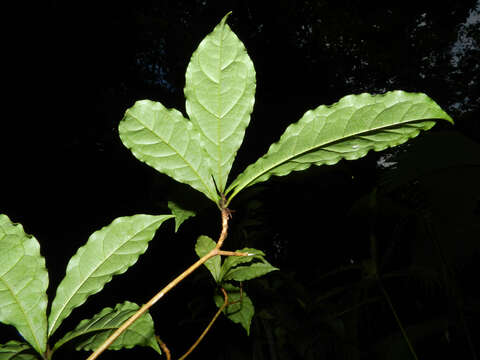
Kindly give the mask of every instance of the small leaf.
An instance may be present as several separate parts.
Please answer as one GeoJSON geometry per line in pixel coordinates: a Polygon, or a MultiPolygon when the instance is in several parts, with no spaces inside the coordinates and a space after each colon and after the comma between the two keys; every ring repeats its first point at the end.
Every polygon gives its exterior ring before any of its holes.
{"type": "Polygon", "coordinates": [[[89,296],[102,290],[105,284],[109,282],[114,275],[122,274],[138,260],[139,256],[145,252],[148,246],[148,242],[154,237],[156,231],[164,221],[173,217],[173,215],[161,215],[157,216],[145,215],[136,215],[129,217],[121,217],[114,220],[111,224],[92,234],[86,244],[78,249],[77,253],[70,259],[67,268],[66,275],[58,287],[49,318],[49,335],[52,335],[61,323],[71,312],[75,308],[84,303],[89,296]]]}
{"type": "MultiPolygon", "coordinates": [[[[107,307],[90,319],[82,320],[73,331],[69,332],[54,345],[54,351],[64,344],[70,341],[77,341],[76,350],[92,351],[97,349],[102,343],[140,308],[137,304],[128,301],[121,304],[117,304],[114,309],[107,307]]],[[[161,354],[160,348],[155,338],[154,324],[151,315],[147,312],[138,319],[109,346],[108,350],[118,350],[124,348],[128,349],[137,346],[148,346],[154,349],[157,353],[161,354]]]]}
{"type": "Polygon", "coordinates": [[[253,279],[264,275],[268,273],[279,269],[270,265],[267,261],[259,263],[255,263],[245,266],[238,266],[229,270],[223,277],[222,280],[225,281],[231,280],[238,281],[245,281],[253,279]]]}
{"type": "Polygon", "coordinates": [[[32,347],[29,344],[16,341],[10,341],[5,344],[0,344],[0,360],[38,360],[39,358],[37,354],[32,353],[33,351],[32,347]]]}
{"type": "Polygon", "coordinates": [[[32,236],[26,234],[21,224],[13,224],[6,215],[0,215],[0,322],[14,326],[28,343],[42,355],[46,350],[47,340],[47,320],[46,316],[47,298],[46,292],[48,285],[48,275],[45,265],[45,259],[41,256],[39,242],[32,236]]]}
{"type": "Polygon", "coordinates": [[[261,250],[250,248],[245,248],[236,251],[239,252],[251,254],[256,254],[251,256],[228,256],[224,261],[221,268],[221,272],[220,279],[223,279],[226,273],[233,267],[260,259],[263,260],[265,255],[261,250]]]}
{"type": "MultiPolygon", "coordinates": [[[[196,243],[195,248],[196,253],[200,258],[204,256],[213,249],[215,248],[216,244],[210,237],[202,235],[198,238],[196,243]]],[[[212,275],[216,282],[218,282],[220,274],[221,266],[220,267],[221,261],[221,257],[218,255],[207,260],[204,264],[212,275]]]]}
{"type": "Polygon", "coordinates": [[[305,170],[312,165],[334,164],[343,159],[351,160],[365,156],[369,150],[378,151],[401,144],[418,135],[421,130],[427,130],[434,126],[436,120],[442,119],[453,122],[450,116],[425,94],[400,91],[392,91],[382,95],[363,94],[346,96],[336,103],[330,106],[323,105],[313,110],[307,111],[298,122],[288,127],[278,142],[271,145],[267,153],[239,175],[229,187],[227,193],[233,191],[228,201],[244,188],[260,182],[268,180],[271,176],[284,176],[293,171],[305,170]]]}
{"type": "Polygon", "coordinates": [[[184,118],[180,112],[174,109],[167,109],[161,103],[148,100],[135,102],[133,107],[127,110],[123,119],[119,125],[119,134],[124,145],[131,150],[135,157],[151,166],[160,172],[165,174],[182,183],[188,184],[205,195],[217,204],[219,199],[210,172],[209,156],[203,149],[200,139],[200,134],[190,121],[184,118]]]}
{"type": "Polygon", "coordinates": [[[202,144],[212,161],[211,170],[219,191],[223,193],[236,153],[244,138],[245,130],[249,123],[254,103],[255,85],[255,70],[243,44],[226,23],[228,13],[208,36],[204,38],[192,56],[186,72],[185,96],[186,100],[186,110],[191,120],[200,131],[202,135],[202,144]]]}
{"type": "MultiPolygon", "coordinates": [[[[244,291],[241,293],[239,288],[233,285],[227,283],[222,287],[227,291],[229,303],[234,303],[226,307],[224,313],[232,322],[240,324],[244,327],[249,336],[250,330],[251,321],[255,312],[254,306],[251,300],[248,296],[244,291]]],[[[219,309],[224,303],[224,297],[220,294],[216,294],[214,297],[214,301],[219,309]]]]}
{"type": "Polygon", "coordinates": [[[172,213],[175,217],[175,232],[177,232],[181,224],[189,218],[195,216],[195,212],[183,209],[178,205],[172,201],[168,201],[168,206],[172,213]]]}

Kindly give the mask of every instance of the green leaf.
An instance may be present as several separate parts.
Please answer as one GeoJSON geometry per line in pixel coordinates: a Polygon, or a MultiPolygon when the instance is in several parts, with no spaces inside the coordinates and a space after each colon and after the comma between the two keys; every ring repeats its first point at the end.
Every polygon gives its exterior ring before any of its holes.
{"type": "Polygon", "coordinates": [[[256,254],[251,256],[230,256],[226,257],[222,265],[220,278],[222,281],[228,271],[234,267],[243,264],[256,260],[260,260],[264,261],[265,254],[260,250],[255,249],[251,248],[244,248],[236,251],[246,253],[252,254],[256,254]]]}
{"type": "MultiPolygon", "coordinates": [[[[107,307],[90,319],[86,319],[81,321],[74,330],[69,332],[54,345],[54,351],[64,344],[70,341],[77,341],[76,350],[92,351],[97,349],[102,343],[140,308],[137,304],[128,301],[116,305],[114,309],[107,307]]],[[[124,348],[131,348],[135,346],[148,346],[154,349],[157,353],[161,354],[160,348],[155,338],[154,324],[151,315],[147,312],[138,319],[109,346],[108,350],[118,350],[124,348]]]]}
{"type": "Polygon", "coordinates": [[[135,215],[130,217],[121,217],[114,220],[111,224],[92,234],[85,245],[79,248],[77,252],[70,260],[67,267],[66,275],[58,287],[49,318],[49,336],[53,334],[60,324],[71,312],[75,308],[84,303],[89,296],[102,290],[105,284],[109,282],[114,275],[122,274],[137,261],[138,257],[146,251],[149,242],[154,236],[156,231],[164,221],[173,217],[173,215],[161,215],[157,216],[145,215],[135,215]]]}
{"type": "Polygon", "coordinates": [[[195,212],[183,209],[178,205],[172,201],[168,201],[168,206],[172,213],[175,217],[175,232],[177,232],[181,224],[189,218],[195,216],[195,212]]]}
{"type": "Polygon", "coordinates": [[[14,326],[24,338],[37,351],[42,354],[46,351],[47,337],[47,320],[46,316],[47,298],[46,292],[48,285],[48,275],[45,265],[45,259],[41,256],[39,242],[32,236],[26,234],[21,224],[13,224],[6,215],[0,215],[0,322],[14,326]]]}
{"type": "MultiPolygon", "coordinates": [[[[250,330],[251,321],[255,312],[254,306],[251,300],[245,292],[241,292],[239,288],[233,285],[227,283],[222,287],[227,291],[229,303],[234,303],[226,307],[224,313],[232,322],[240,324],[244,327],[249,336],[250,330]]],[[[214,300],[216,304],[219,309],[224,303],[224,298],[222,294],[219,293],[214,296],[214,300]]]]}
{"type": "Polygon", "coordinates": [[[228,13],[210,34],[206,36],[193,54],[187,69],[185,90],[186,104],[186,110],[192,122],[202,134],[202,144],[212,159],[211,170],[219,191],[223,193],[231,167],[238,149],[243,141],[245,130],[249,123],[254,103],[255,85],[255,70],[243,44],[226,23],[228,13]]]}
{"type": "Polygon", "coordinates": [[[168,175],[177,181],[187,184],[204,194],[213,201],[218,203],[219,199],[210,171],[209,159],[201,144],[201,136],[190,121],[186,120],[178,110],[165,108],[161,103],[148,100],[135,102],[133,107],[127,110],[123,119],[119,125],[119,134],[124,145],[140,160],[151,166],[160,172],[168,175]]]}
{"type": "Polygon", "coordinates": [[[10,341],[5,344],[0,344],[0,360],[38,360],[39,358],[37,354],[31,353],[33,350],[29,344],[16,341],[10,341]]]}
{"type": "Polygon", "coordinates": [[[382,95],[363,94],[346,96],[336,103],[330,106],[323,105],[306,113],[298,122],[289,126],[276,144],[272,144],[268,152],[245,170],[230,186],[226,193],[233,191],[229,201],[244,188],[266,180],[273,176],[282,176],[294,171],[304,170],[313,165],[334,164],[343,159],[352,160],[366,155],[369,150],[378,151],[401,144],[414,137],[422,130],[428,130],[435,124],[435,120],[441,119],[453,122],[449,115],[442,110],[434,101],[424,94],[393,91],[382,95]]]}
{"type": "MultiPolygon", "coordinates": [[[[195,248],[196,253],[200,258],[204,256],[213,249],[215,248],[216,244],[210,237],[202,235],[198,238],[196,243],[195,248]]],[[[217,283],[219,279],[221,268],[221,257],[218,255],[207,260],[204,264],[210,272],[217,283]]]]}
{"type": "Polygon", "coordinates": [[[254,263],[249,265],[243,266],[239,266],[232,268],[223,276],[222,281],[227,281],[231,280],[238,281],[245,281],[249,280],[265,275],[270,272],[280,269],[274,267],[265,261],[260,263],[254,263]]]}

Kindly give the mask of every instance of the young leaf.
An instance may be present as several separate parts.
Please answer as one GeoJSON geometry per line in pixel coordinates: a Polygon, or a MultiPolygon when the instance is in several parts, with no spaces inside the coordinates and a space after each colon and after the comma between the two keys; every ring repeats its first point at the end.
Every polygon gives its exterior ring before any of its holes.
{"type": "Polygon", "coordinates": [[[127,110],[123,119],[119,125],[119,134],[124,145],[140,160],[151,166],[160,172],[168,175],[177,181],[188,184],[205,195],[218,204],[219,196],[216,191],[210,172],[210,166],[207,155],[203,149],[200,139],[200,134],[190,121],[186,120],[179,111],[172,109],[166,109],[161,103],[148,100],[135,102],[133,107],[127,110]]]}
{"type": "Polygon", "coordinates": [[[323,105],[306,113],[298,122],[289,126],[276,144],[272,144],[268,153],[246,168],[229,187],[227,193],[232,191],[229,201],[244,188],[266,180],[273,176],[282,176],[294,171],[303,170],[313,165],[334,164],[343,159],[352,160],[366,155],[369,150],[379,151],[405,142],[409,139],[417,136],[420,130],[428,130],[435,124],[435,120],[441,119],[453,122],[450,116],[425,94],[393,91],[382,95],[363,94],[346,96],[336,103],[330,106],[323,105]]]}
{"type": "MultiPolygon", "coordinates": [[[[88,351],[96,349],[115,331],[139,309],[139,305],[127,301],[121,304],[117,304],[114,309],[107,307],[90,319],[82,320],[73,331],[69,332],[54,345],[54,351],[64,344],[70,341],[77,341],[76,350],[83,350],[88,351]]],[[[154,349],[157,353],[161,354],[160,348],[155,338],[155,333],[153,320],[150,314],[146,313],[137,320],[118,338],[109,347],[110,350],[118,350],[124,348],[131,348],[135,346],[148,346],[154,349]]]]}
{"type": "MultiPolygon", "coordinates": [[[[251,300],[248,296],[244,291],[240,292],[240,288],[227,283],[222,286],[227,291],[229,303],[234,303],[226,307],[224,311],[225,314],[232,322],[241,324],[245,329],[249,336],[251,321],[255,312],[254,306],[251,300]]],[[[224,303],[224,297],[217,293],[214,297],[214,301],[219,309],[224,303]]]]}
{"type": "Polygon", "coordinates": [[[89,296],[98,292],[111,280],[114,275],[122,274],[137,261],[138,257],[146,251],[149,241],[153,238],[156,231],[164,221],[173,217],[173,215],[161,215],[157,216],[145,215],[136,215],[129,217],[121,217],[114,220],[111,224],[92,234],[85,245],[79,248],[77,252],[70,260],[67,267],[66,275],[58,287],[49,317],[49,336],[53,334],[60,324],[71,312],[75,308],[84,303],[89,296]]]}
{"type": "Polygon", "coordinates": [[[47,298],[46,292],[48,285],[48,275],[45,265],[45,259],[41,256],[39,242],[32,236],[26,234],[21,224],[13,224],[6,215],[0,215],[0,322],[14,326],[24,338],[37,351],[42,354],[46,351],[47,337],[47,320],[46,316],[47,298]]]}
{"type": "Polygon", "coordinates": [[[240,281],[245,281],[249,280],[265,275],[270,272],[280,269],[274,267],[265,261],[260,263],[254,263],[247,266],[239,266],[232,268],[223,276],[222,281],[227,281],[231,280],[240,281]]]}
{"type": "Polygon", "coordinates": [[[169,200],[168,205],[168,206],[172,213],[175,217],[175,232],[177,232],[181,224],[189,218],[195,216],[195,212],[183,209],[175,203],[169,200]]]}
{"type": "Polygon", "coordinates": [[[0,344],[0,360],[37,360],[39,359],[38,355],[32,353],[33,349],[28,344],[16,341],[10,341],[5,344],[0,344]]]}
{"type": "MultiPolygon", "coordinates": [[[[196,254],[201,258],[205,255],[210,251],[215,248],[216,244],[210,237],[202,235],[197,240],[195,247],[196,254]]],[[[220,264],[221,264],[221,256],[214,256],[205,262],[204,264],[210,272],[217,283],[219,280],[220,272],[221,268],[220,264]]]]}
{"type": "Polygon", "coordinates": [[[227,178],[237,151],[241,144],[253,110],[255,89],[255,70],[243,44],[226,23],[228,13],[210,34],[206,36],[193,54],[187,69],[185,90],[186,104],[186,110],[191,120],[201,132],[203,145],[213,161],[211,170],[219,191],[224,193],[227,178]]]}
{"type": "Polygon", "coordinates": [[[264,258],[265,254],[260,250],[255,249],[251,248],[245,248],[237,251],[245,253],[256,254],[252,256],[227,256],[222,265],[221,270],[220,279],[222,280],[227,272],[234,267],[238,265],[247,263],[259,259],[263,261],[265,260],[264,258]]]}

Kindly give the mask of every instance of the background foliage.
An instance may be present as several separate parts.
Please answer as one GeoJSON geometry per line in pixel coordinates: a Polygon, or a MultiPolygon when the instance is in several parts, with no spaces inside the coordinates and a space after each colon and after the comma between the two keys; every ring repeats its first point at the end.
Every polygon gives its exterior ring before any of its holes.
{"type": "MultiPolygon", "coordinates": [[[[242,328],[224,319],[215,324],[210,334],[194,356],[235,359],[386,359],[407,358],[407,350],[383,294],[372,278],[376,271],[386,275],[383,283],[422,360],[445,354],[457,358],[473,359],[471,344],[480,338],[478,273],[480,225],[479,41],[479,1],[452,2],[406,1],[401,3],[337,1],[276,1],[275,6],[253,1],[202,1],[114,2],[84,3],[75,7],[54,1],[37,8],[12,9],[11,14],[17,20],[6,49],[11,63],[5,68],[14,76],[7,95],[0,148],[5,168],[12,169],[1,176],[2,194],[0,208],[40,241],[50,275],[50,293],[60,281],[68,260],[92,232],[117,217],[139,213],[166,213],[166,199],[187,203],[202,198],[135,160],[121,144],[116,128],[125,110],[141,97],[159,101],[186,114],[183,94],[185,67],[199,42],[228,10],[234,10],[228,23],[246,45],[257,72],[256,102],[250,125],[232,171],[232,177],[266,151],[290,123],[299,119],[306,109],[333,102],[345,94],[400,89],[426,92],[456,120],[455,128],[439,123],[431,133],[388,152],[370,154],[365,159],[314,169],[250,188],[230,204],[235,211],[225,249],[253,247],[265,250],[272,265],[282,269],[250,285],[247,290],[256,308],[249,339],[242,328]]],[[[115,280],[70,319],[70,327],[107,305],[129,300],[140,304],[197,257],[192,247],[198,233],[217,237],[218,211],[205,200],[205,209],[173,235],[173,223],[160,230],[149,251],[122,279],[115,280]]],[[[152,309],[158,333],[177,355],[185,349],[216,310],[207,271],[202,271],[152,309]]],[[[16,336],[11,328],[0,327],[1,343],[16,336]]],[[[137,356],[154,357],[149,350],[135,349],[137,356]]],[[[105,353],[102,358],[116,358],[117,353],[105,353]]]]}

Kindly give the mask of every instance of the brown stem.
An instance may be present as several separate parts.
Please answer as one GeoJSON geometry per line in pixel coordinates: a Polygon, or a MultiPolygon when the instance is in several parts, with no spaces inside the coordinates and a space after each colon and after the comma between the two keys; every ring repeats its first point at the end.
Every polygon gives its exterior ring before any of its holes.
{"type": "Polygon", "coordinates": [[[227,307],[228,303],[228,296],[224,288],[220,288],[224,296],[224,302],[220,308],[218,310],[208,325],[196,341],[190,348],[183,356],[178,359],[180,360],[184,360],[198,345],[203,339],[210,329],[213,324],[217,319],[224,309],[227,307]]]}
{"type": "Polygon", "coordinates": [[[167,293],[194,271],[212,257],[219,255],[219,250],[223,244],[228,232],[228,221],[231,216],[230,211],[226,208],[221,208],[222,226],[222,230],[216,245],[215,248],[201,258],[192,265],[173,280],[145,304],[133,315],[118,328],[115,332],[111,334],[109,338],[86,359],[91,360],[97,359],[99,355],[109,347],[122,333],[167,293]]]}
{"type": "Polygon", "coordinates": [[[160,339],[158,335],[155,337],[159,345],[165,354],[167,359],[167,360],[171,360],[171,354],[166,344],[160,339]]]}
{"type": "Polygon", "coordinates": [[[240,256],[238,257],[252,256],[248,253],[240,252],[236,252],[228,251],[218,250],[218,255],[229,256],[240,256]]]}

